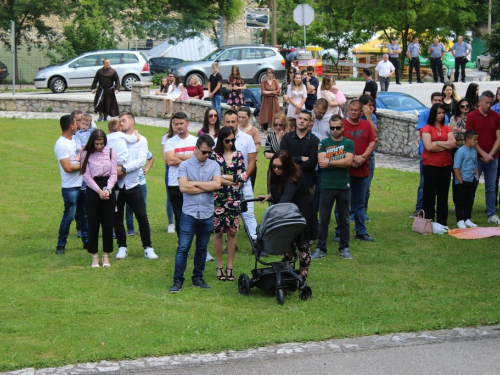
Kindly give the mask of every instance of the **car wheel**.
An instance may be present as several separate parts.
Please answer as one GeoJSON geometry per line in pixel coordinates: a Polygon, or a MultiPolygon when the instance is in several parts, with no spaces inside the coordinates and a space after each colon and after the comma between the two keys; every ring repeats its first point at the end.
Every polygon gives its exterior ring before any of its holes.
{"type": "Polygon", "coordinates": [[[203,75],[199,73],[193,73],[186,76],[185,86],[188,86],[190,82],[192,77],[194,76],[198,77],[198,81],[199,80],[202,87],[205,87],[207,83],[203,75]]]}
{"type": "Polygon", "coordinates": [[[479,58],[477,61],[477,67],[479,71],[482,71],[482,67],[479,58]]]}
{"type": "Polygon", "coordinates": [[[122,82],[122,86],[124,87],[126,91],[131,91],[132,87],[131,84],[135,82],[139,82],[140,81],[138,77],[134,75],[129,75],[125,76],[122,82]]]}
{"type": "Polygon", "coordinates": [[[260,73],[258,77],[258,82],[259,84],[266,79],[267,72],[265,71],[261,73],[260,73]]]}
{"type": "Polygon", "coordinates": [[[55,77],[50,80],[49,87],[53,93],[63,93],[66,89],[67,88],[65,80],[61,77],[55,77]]]}

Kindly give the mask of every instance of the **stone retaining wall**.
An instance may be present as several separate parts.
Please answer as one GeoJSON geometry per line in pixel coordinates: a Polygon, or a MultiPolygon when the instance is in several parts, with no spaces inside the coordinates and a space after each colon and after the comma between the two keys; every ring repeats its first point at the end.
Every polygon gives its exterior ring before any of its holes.
{"type": "MultiPolygon", "coordinates": [[[[376,151],[387,154],[405,157],[418,158],[419,135],[416,129],[417,117],[414,115],[379,109],[377,113],[379,134],[376,151]]],[[[42,99],[27,95],[16,95],[15,98],[0,98],[0,111],[41,112],[65,112],[69,113],[75,109],[79,109],[85,112],[94,113],[93,100],[87,99],[42,99]]],[[[163,112],[163,97],[150,94],[151,82],[139,82],[132,84],[131,102],[120,102],[120,111],[129,111],[135,115],[155,118],[160,117],[163,112]]],[[[202,122],[206,109],[211,106],[209,101],[203,100],[191,100],[187,101],[179,100],[174,103],[174,111],[182,111],[186,113],[191,121],[202,122]]],[[[251,123],[260,129],[258,121],[252,115],[251,123]]],[[[349,94],[345,96],[350,100],[358,95],[349,94]]],[[[222,108],[223,112],[230,107],[223,104],[222,108]]],[[[347,106],[343,106],[343,112],[347,115],[347,106]]]]}

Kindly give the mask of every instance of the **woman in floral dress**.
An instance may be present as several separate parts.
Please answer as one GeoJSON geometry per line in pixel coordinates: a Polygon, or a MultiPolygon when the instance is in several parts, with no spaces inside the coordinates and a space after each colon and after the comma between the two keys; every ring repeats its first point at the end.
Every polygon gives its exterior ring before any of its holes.
{"type": "Polygon", "coordinates": [[[233,65],[230,75],[227,80],[226,88],[230,91],[227,100],[227,104],[230,105],[232,110],[239,110],[245,103],[244,95],[242,90],[246,89],[246,85],[244,79],[241,75],[238,67],[233,65]]]}
{"type": "Polygon", "coordinates": [[[236,150],[234,143],[235,141],[235,131],[230,127],[223,127],[219,132],[216,145],[211,156],[212,159],[219,163],[221,168],[222,186],[219,190],[214,192],[214,236],[213,243],[216,256],[217,272],[217,279],[221,281],[227,280],[232,281],[235,279],[233,271],[234,255],[236,247],[236,236],[239,226],[239,218],[238,207],[242,197],[241,186],[248,178],[242,153],[236,150]],[[227,234],[227,250],[228,256],[226,269],[226,273],[224,273],[222,261],[222,241],[224,229],[227,234]]]}

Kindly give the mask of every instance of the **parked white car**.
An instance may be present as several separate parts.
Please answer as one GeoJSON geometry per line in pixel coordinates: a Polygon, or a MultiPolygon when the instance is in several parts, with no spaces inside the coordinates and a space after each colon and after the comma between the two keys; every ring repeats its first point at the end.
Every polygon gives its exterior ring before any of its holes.
{"type": "Polygon", "coordinates": [[[500,72],[499,64],[493,64],[492,66],[491,62],[497,55],[486,51],[477,57],[477,66],[478,70],[487,70],[492,74],[500,72]]]}
{"type": "Polygon", "coordinates": [[[149,68],[148,60],[143,53],[139,51],[121,50],[100,50],[85,53],[59,66],[52,66],[44,68],[37,72],[34,78],[34,84],[37,89],[43,89],[50,88],[53,93],[62,93],[68,88],[76,88],[81,87],[90,88],[96,73],[103,65],[103,60],[109,59],[112,67],[116,70],[123,86],[125,90],[131,91],[131,83],[141,81],[151,81],[152,77],[149,68]]]}

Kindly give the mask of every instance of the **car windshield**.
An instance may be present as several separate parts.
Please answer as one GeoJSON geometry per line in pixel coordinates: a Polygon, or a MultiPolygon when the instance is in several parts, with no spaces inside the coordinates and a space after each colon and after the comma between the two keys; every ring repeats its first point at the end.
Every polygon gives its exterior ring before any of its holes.
{"type": "Polygon", "coordinates": [[[224,51],[226,50],[224,49],[217,49],[201,60],[204,61],[215,61],[218,56],[224,51]]]}
{"type": "Polygon", "coordinates": [[[379,98],[386,108],[414,108],[423,107],[423,104],[414,98],[410,96],[398,95],[393,95],[395,96],[379,97],[379,98]]]}

